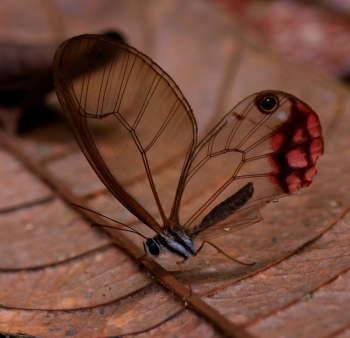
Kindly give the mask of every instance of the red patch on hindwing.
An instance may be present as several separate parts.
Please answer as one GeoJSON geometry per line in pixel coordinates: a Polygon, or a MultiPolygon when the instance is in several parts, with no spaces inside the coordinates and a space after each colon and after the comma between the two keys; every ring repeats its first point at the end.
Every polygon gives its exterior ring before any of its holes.
{"type": "Polygon", "coordinates": [[[297,194],[301,188],[307,187],[311,184],[313,177],[317,172],[315,165],[317,158],[323,154],[323,142],[320,123],[318,117],[313,110],[306,105],[291,98],[291,113],[290,118],[270,137],[270,143],[273,153],[269,156],[269,160],[274,169],[270,177],[272,182],[280,186],[284,193],[291,194],[297,194]]]}

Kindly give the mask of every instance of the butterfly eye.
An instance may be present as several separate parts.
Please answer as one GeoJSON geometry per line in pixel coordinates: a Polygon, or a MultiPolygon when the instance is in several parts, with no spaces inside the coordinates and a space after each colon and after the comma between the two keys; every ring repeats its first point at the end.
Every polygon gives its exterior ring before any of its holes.
{"type": "Polygon", "coordinates": [[[157,257],[160,253],[160,248],[158,244],[155,239],[151,238],[149,238],[144,245],[146,251],[150,256],[157,257]]]}
{"type": "Polygon", "coordinates": [[[263,97],[259,100],[257,105],[260,111],[265,114],[269,114],[274,112],[278,107],[279,106],[279,102],[276,96],[272,95],[268,95],[263,97]]]}

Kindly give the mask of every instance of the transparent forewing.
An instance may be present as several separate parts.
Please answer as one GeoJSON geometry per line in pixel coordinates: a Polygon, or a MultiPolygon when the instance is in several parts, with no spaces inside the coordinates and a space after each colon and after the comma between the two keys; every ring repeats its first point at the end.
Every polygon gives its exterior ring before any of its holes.
{"type": "Polygon", "coordinates": [[[317,159],[323,152],[323,144],[320,125],[317,115],[305,104],[291,95],[275,91],[266,91],[251,96],[245,99],[226,115],[223,119],[206,137],[197,147],[186,178],[184,192],[182,196],[179,210],[180,224],[193,231],[193,235],[201,233],[200,228],[201,220],[216,206],[234,194],[251,181],[254,185],[254,192],[252,198],[238,211],[237,216],[241,213],[244,217],[239,221],[232,215],[232,222],[228,219],[215,226],[213,229],[227,228],[231,225],[241,227],[245,217],[248,224],[258,217],[258,208],[264,203],[287,194],[294,194],[311,183],[313,177],[316,172],[315,163],[317,159]],[[277,103],[276,109],[271,113],[262,112],[259,108],[260,101],[264,98],[272,95],[276,99],[277,103]],[[245,209],[251,209],[244,213],[245,209]]]}
{"type": "Polygon", "coordinates": [[[54,63],[54,76],[59,99],[70,122],[76,137],[85,155],[100,178],[117,199],[140,219],[160,232],[162,228],[155,223],[165,222],[171,210],[182,170],[194,148],[196,140],[196,124],[190,108],[177,86],[166,73],[146,56],[123,43],[102,37],[87,35],[74,38],[62,45],[56,55],[54,63]]]}

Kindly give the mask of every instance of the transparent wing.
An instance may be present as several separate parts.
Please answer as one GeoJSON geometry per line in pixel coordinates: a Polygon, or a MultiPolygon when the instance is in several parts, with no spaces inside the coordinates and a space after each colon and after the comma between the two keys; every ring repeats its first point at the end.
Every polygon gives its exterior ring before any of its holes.
{"type": "Polygon", "coordinates": [[[184,188],[179,207],[179,221],[194,238],[198,236],[204,237],[215,230],[215,235],[226,232],[228,228],[242,227],[246,223],[251,224],[259,216],[258,209],[265,203],[285,195],[298,193],[300,189],[308,186],[316,173],[315,163],[317,159],[323,152],[323,142],[319,120],[316,114],[305,104],[293,96],[288,94],[276,91],[265,91],[251,96],[245,99],[223,118],[221,122],[209,133],[197,147],[193,158],[183,181],[184,188]],[[254,184],[254,193],[247,203],[238,210],[236,215],[212,225],[212,230],[207,226],[203,227],[201,223],[205,216],[221,203],[226,200],[250,182],[254,184]],[[269,105],[274,99],[276,103],[272,110],[269,105]],[[241,215],[240,219],[235,218],[241,215]]]}
{"type": "Polygon", "coordinates": [[[131,212],[143,222],[159,233],[163,232],[160,223],[166,223],[174,201],[181,173],[188,162],[196,143],[196,123],[189,105],[176,85],[164,71],[146,56],[124,43],[100,36],[84,35],[68,40],[57,51],[54,62],[54,76],[57,93],[61,104],[82,150],[99,177],[115,197],[131,212]]]}

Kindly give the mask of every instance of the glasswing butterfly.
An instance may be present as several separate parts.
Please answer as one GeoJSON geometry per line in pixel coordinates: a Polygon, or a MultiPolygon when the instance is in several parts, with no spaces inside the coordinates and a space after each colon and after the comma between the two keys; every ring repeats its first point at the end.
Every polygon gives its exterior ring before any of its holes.
{"type": "Polygon", "coordinates": [[[235,107],[198,143],[196,122],[190,106],[173,80],[160,67],[144,54],[122,42],[107,37],[94,35],[81,35],[64,42],[57,51],[54,61],[54,79],[59,100],[80,146],[87,159],[99,177],[113,195],[134,215],[157,234],[152,238],[148,238],[129,227],[129,231],[134,231],[147,239],[143,246],[147,254],[155,258],[165,249],[185,259],[196,255],[207,240],[245,227],[261,220],[259,209],[265,203],[287,195],[299,193],[300,189],[309,186],[316,172],[315,166],[317,159],[323,152],[323,141],[320,123],[317,115],[310,107],[294,96],[280,91],[268,90],[247,97],[235,107]],[[197,239],[204,244],[196,251],[194,243],[197,239]]]}

